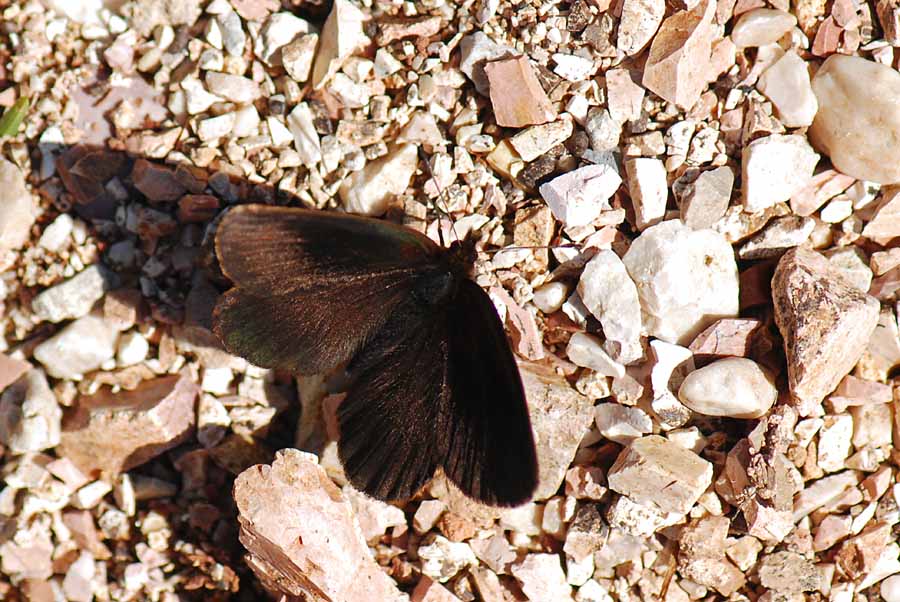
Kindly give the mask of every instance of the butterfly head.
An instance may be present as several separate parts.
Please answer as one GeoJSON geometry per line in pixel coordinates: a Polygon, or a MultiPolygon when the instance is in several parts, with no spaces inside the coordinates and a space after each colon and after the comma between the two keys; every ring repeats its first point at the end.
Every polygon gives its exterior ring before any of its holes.
{"type": "Polygon", "coordinates": [[[467,238],[463,240],[459,240],[452,242],[448,250],[455,272],[464,274],[468,277],[472,277],[477,256],[477,251],[475,245],[475,241],[467,238]]]}

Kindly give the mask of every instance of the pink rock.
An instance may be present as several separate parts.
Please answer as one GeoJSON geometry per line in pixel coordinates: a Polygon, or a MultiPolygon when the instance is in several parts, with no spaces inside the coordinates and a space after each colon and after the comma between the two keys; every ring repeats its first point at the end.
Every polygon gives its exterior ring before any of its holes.
{"type": "Polygon", "coordinates": [[[490,293],[504,304],[507,310],[506,317],[512,332],[512,337],[517,353],[530,360],[541,360],[544,356],[544,349],[542,343],[542,336],[539,330],[533,313],[517,304],[513,298],[500,286],[491,287],[490,293]]]}
{"type": "Polygon", "coordinates": [[[731,520],[724,516],[708,516],[684,528],[680,536],[678,560],[680,573],[685,577],[698,583],[715,589],[725,596],[729,596],[744,585],[745,579],[741,571],[725,557],[725,542],[731,520]]]}
{"type": "Polygon", "coordinates": [[[607,492],[607,488],[603,485],[605,482],[605,474],[602,468],[594,466],[574,466],[567,471],[565,478],[566,488],[566,495],[574,496],[577,499],[590,499],[599,501],[607,492]]]}
{"type": "Polygon", "coordinates": [[[256,465],[241,473],[235,481],[233,492],[239,515],[240,540],[250,553],[248,564],[265,586],[272,591],[303,598],[312,602],[399,601],[406,598],[372,558],[349,503],[311,455],[292,449],[279,451],[272,465],[256,465]]]}
{"type": "Polygon", "coordinates": [[[892,402],[892,391],[889,385],[873,381],[860,379],[852,375],[847,375],[841,381],[835,390],[828,398],[830,412],[835,414],[843,412],[847,407],[871,404],[884,404],[892,402]]]}
{"type": "Polygon", "coordinates": [[[713,21],[717,4],[711,0],[703,0],[691,10],[680,11],[664,20],[651,45],[643,77],[643,85],[664,99],[686,109],[690,108],[698,99],[707,85],[708,66],[715,32],[713,21]]]}
{"type": "Polygon", "coordinates": [[[832,16],[828,16],[821,22],[814,38],[811,53],[816,56],[823,57],[833,54],[837,50],[843,29],[837,24],[832,16]]]}
{"type": "Polygon", "coordinates": [[[181,443],[191,436],[195,418],[194,406],[199,388],[186,374],[165,376],[144,382],[134,390],[114,393],[104,389],[92,396],[79,398],[76,411],[64,417],[61,441],[57,449],[57,454],[68,458],[84,473],[99,471],[113,474],[125,471],[144,463],[181,443]]]}
{"type": "Polygon", "coordinates": [[[80,548],[86,550],[92,554],[96,559],[103,560],[109,559],[111,556],[109,549],[103,544],[99,533],[94,522],[94,518],[88,510],[80,510],[70,509],[63,512],[62,516],[62,520],[65,525],[72,533],[73,538],[80,548]]]}
{"type": "Polygon", "coordinates": [[[13,358],[5,354],[0,353],[0,394],[9,385],[20,378],[32,366],[27,362],[13,358]]]}
{"type": "Polygon", "coordinates": [[[819,209],[825,202],[849,188],[857,180],[851,176],[848,176],[832,169],[827,169],[815,175],[806,186],[791,196],[790,205],[793,213],[802,216],[809,216],[819,209]]]}
{"type": "Polygon", "coordinates": [[[606,71],[607,103],[611,117],[619,122],[624,122],[640,118],[642,103],[645,93],[644,88],[634,81],[630,72],[626,69],[617,68],[606,71]]]}
{"type": "Polygon", "coordinates": [[[458,597],[454,595],[448,590],[437,582],[428,577],[423,575],[411,595],[410,602],[460,602],[458,597]]]}
{"type": "Polygon", "coordinates": [[[849,578],[854,580],[864,576],[872,570],[878,562],[887,545],[892,539],[891,524],[876,521],[858,535],[844,542],[839,549],[835,558],[839,571],[849,578]]]}
{"type": "Polygon", "coordinates": [[[487,63],[484,68],[490,87],[490,96],[497,124],[504,127],[522,127],[550,122],[556,119],[556,112],[541,85],[528,58],[523,56],[516,58],[504,59],[487,63]]]}
{"type": "Polygon", "coordinates": [[[694,355],[728,356],[747,357],[750,351],[750,344],[753,334],[761,325],[760,320],[752,319],[725,318],[719,320],[707,328],[692,341],[689,348],[694,355]]]}

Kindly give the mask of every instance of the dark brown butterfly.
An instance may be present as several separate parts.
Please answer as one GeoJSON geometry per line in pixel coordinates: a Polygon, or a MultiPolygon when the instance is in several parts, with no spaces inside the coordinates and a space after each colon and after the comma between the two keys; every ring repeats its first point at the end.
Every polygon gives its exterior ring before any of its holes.
{"type": "Polygon", "coordinates": [[[470,278],[474,263],[474,246],[466,241],[444,248],[416,231],[384,221],[340,213],[246,204],[229,211],[222,219],[214,241],[222,270],[235,286],[220,298],[213,315],[214,330],[229,351],[263,367],[276,367],[307,375],[326,372],[345,362],[352,383],[339,409],[339,455],[350,483],[378,500],[408,499],[431,478],[438,466],[468,496],[491,505],[516,505],[529,499],[537,483],[537,461],[522,383],[502,325],[489,296],[470,278]]]}

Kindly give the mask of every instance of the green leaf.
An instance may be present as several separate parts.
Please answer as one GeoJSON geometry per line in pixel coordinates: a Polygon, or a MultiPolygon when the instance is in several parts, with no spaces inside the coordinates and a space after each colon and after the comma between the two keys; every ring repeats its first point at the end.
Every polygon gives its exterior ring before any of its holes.
{"type": "Polygon", "coordinates": [[[13,106],[6,110],[0,118],[0,136],[12,136],[16,134],[30,106],[28,97],[21,97],[15,102],[13,106]]]}

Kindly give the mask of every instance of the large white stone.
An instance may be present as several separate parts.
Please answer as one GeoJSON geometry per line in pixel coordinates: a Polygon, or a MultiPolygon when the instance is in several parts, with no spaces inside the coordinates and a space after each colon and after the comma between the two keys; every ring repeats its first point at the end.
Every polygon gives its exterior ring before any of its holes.
{"type": "Polygon", "coordinates": [[[677,219],[665,221],[647,229],[635,241],[622,259],[630,276],[636,285],[641,304],[643,326],[646,334],[681,345],[688,345],[697,334],[719,318],[737,316],[739,311],[739,278],[732,247],[722,235],[711,230],[693,230],[677,219]]]}
{"type": "Polygon", "coordinates": [[[814,145],[828,155],[837,169],[850,176],[883,184],[900,182],[900,109],[900,74],[893,68],[859,57],[834,54],[825,61],[811,82],[820,108],[809,131],[810,138],[814,145]]]}
{"type": "Polygon", "coordinates": [[[755,213],[781,202],[789,200],[793,194],[802,189],[812,178],[819,156],[813,149],[803,136],[775,134],[752,141],[742,150],[743,204],[746,212],[755,213]]]}
{"type": "Polygon", "coordinates": [[[807,64],[796,52],[790,50],[765,71],[758,80],[757,88],[771,100],[775,106],[778,117],[786,127],[803,127],[811,125],[818,109],[818,103],[812,87],[807,64]]]}
{"type": "Polygon", "coordinates": [[[600,250],[586,265],[578,284],[578,292],[584,304],[600,322],[607,340],[605,349],[621,363],[628,364],[640,358],[642,354],[640,342],[641,330],[641,314],[637,288],[629,276],[624,264],[614,252],[607,250],[600,250]]]}
{"type": "Polygon", "coordinates": [[[755,362],[747,358],[731,357],[722,359],[690,373],[683,382],[678,392],[679,399],[693,411],[706,415],[748,419],[763,416],[774,403],[777,397],[777,391],[768,374],[755,362]]]}

